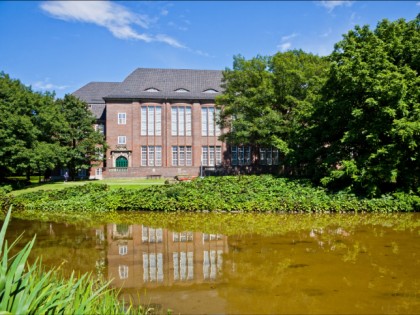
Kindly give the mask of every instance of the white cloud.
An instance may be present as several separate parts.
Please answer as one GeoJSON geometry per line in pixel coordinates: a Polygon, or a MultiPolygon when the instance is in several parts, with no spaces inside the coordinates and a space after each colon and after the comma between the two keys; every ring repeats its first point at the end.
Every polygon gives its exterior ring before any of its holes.
{"type": "Polygon", "coordinates": [[[31,85],[34,90],[43,91],[63,90],[67,89],[69,86],[62,85],[58,85],[48,82],[51,80],[48,78],[44,79],[46,80],[34,82],[32,85],[31,85]]]}
{"type": "Polygon", "coordinates": [[[296,33],[291,33],[293,34],[283,36],[281,39],[281,41],[287,41],[291,39],[296,37],[297,36],[299,35],[296,33]]]}
{"type": "Polygon", "coordinates": [[[420,2],[417,2],[416,5],[419,6],[420,6],[420,2]]]}
{"type": "Polygon", "coordinates": [[[291,48],[292,44],[290,42],[287,42],[280,44],[276,47],[278,48],[283,52],[291,48]]]}
{"type": "Polygon", "coordinates": [[[324,7],[329,11],[327,12],[332,12],[335,8],[341,6],[345,6],[350,7],[353,3],[353,1],[339,0],[322,0],[324,1],[319,1],[318,4],[324,7]]]}
{"type": "Polygon", "coordinates": [[[72,21],[96,24],[109,30],[116,38],[123,39],[127,39],[140,40],[146,42],[162,42],[177,48],[186,48],[175,39],[163,34],[154,36],[137,32],[133,27],[137,26],[147,30],[152,20],[147,16],[134,13],[123,6],[109,1],[51,1],[40,4],[41,9],[50,14],[52,17],[66,21],[72,21]]]}

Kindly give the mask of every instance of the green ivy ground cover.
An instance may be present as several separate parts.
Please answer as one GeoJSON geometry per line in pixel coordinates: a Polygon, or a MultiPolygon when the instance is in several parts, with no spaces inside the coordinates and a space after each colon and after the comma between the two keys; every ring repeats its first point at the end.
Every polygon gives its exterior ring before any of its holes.
{"type": "Polygon", "coordinates": [[[91,184],[59,190],[47,191],[40,191],[14,196],[4,194],[0,195],[0,204],[3,209],[7,209],[10,205],[14,206],[15,211],[25,211],[96,213],[109,213],[115,211],[163,211],[167,212],[178,211],[266,212],[288,212],[311,213],[342,212],[408,212],[420,210],[420,198],[417,194],[397,193],[369,199],[358,197],[352,194],[343,192],[337,193],[329,193],[325,189],[311,186],[308,182],[278,178],[268,175],[261,176],[239,176],[209,177],[202,179],[170,185],[153,186],[141,189],[109,189],[109,185],[99,184],[91,184]]]}

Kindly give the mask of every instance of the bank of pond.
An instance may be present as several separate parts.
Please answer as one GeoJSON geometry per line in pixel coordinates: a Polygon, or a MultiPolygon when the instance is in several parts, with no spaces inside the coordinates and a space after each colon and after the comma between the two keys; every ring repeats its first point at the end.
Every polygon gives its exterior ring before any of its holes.
{"type": "Polygon", "coordinates": [[[262,212],[315,213],[356,212],[411,212],[420,210],[420,199],[418,192],[408,193],[398,192],[382,196],[378,198],[368,198],[357,196],[349,192],[330,192],[323,188],[313,186],[307,181],[293,180],[266,175],[256,176],[231,176],[199,178],[189,182],[155,186],[139,189],[110,189],[106,184],[92,183],[76,187],[71,187],[60,190],[40,191],[13,196],[9,194],[0,193],[0,205],[5,211],[12,204],[15,211],[35,211],[68,213],[75,212],[106,213],[116,211],[157,211],[170,212],[174,211],[213,212],[262,212]]]}

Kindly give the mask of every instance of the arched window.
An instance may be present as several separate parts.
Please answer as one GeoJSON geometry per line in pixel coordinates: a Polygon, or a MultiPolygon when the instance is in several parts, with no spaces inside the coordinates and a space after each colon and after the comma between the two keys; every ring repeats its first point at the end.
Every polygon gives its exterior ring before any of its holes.
{"type": "Polygon", "coordinates": [[[208,89],[202,92],[205,93],[217,93],[219,92],[214,89],[208,89]]]}
{"type": "Polygon", "coordinates": [[[159,90],[155,88],[148,88],[144,91],[149,92],[159,92],[159,90]]]}
{"type": "Polygon", "coordinates": [[[126,157],[121,156],[116,159],[116,167],[119,168],[127,168],[128,166],[128,161],[126,157]]]}
{"type": "Polygon", "coordinates": [[[181,93],[185,93],[190,92],[188,90],[183,88],[178,88],[180,89],[176,89],[175,92],[181,93]]]}

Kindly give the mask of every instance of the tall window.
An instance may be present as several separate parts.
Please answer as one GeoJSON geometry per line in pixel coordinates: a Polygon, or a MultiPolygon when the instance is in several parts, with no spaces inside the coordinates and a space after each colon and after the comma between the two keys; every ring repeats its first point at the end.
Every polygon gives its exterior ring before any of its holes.
{"type": "Polygon", "coordinates": [[[141,135],[145,136],[147,135],[151,136],[154,135],[160,136],[161,134],[161,117],[162,113],[161,106],[142,106],[141,109],[141,135]]]}
{"type": "Polygon", "coordinates": [[[126,144],[126,136],[118,136],[118,144],[126,144]]]}
{"type": "Polygon", "coordinates": [[[279,153],[277,149],[269,148],[260,148],[260,159],[259,163],[262,165],[279,165],[279,153]]]}
{"type": "Polygon", "coordinates": [[[162,166],[162,147],[160,146],[142,146],[141,149],[141,165],[144,166],[162,166]]]}
{"type": "Polygon", "coordinates": [[[175,166],[192,166],[192,147],[190,146],[173,146],[172,149],[172,165],[175,166]]]}
{"type": "Polygon", "coordinates": [[[203,136],[219,136],[221,133],[219,125],[216,122],[220,114],[220,110],[213,107],[202,107],[201,110],[202,135],[203,136]]]}
{"type": "Polygon", "coordinates": [[[118,113],[118,124],[126,124],[126,113],[118,113]]]}
{"type": "Polygon", "coordinates": [[[171,132],[172,136],[191,136],[192,123],[191,122],[191,107],[189,106],[175,106],[171,108],[171,132]]]}
{"type": "Polygon", "coordinates": [[[222,160],[221,155],[221,146],[203,146],[202,149],[202,165],[205,166],[211,166],[220,165],[222,160]]]}
{"type": "Polygon", "coordinates": [[[231,164],[234,165],[250,165],[251,163],[251,147],[249,146],[232,146],[231,149],[231,164]]]}

